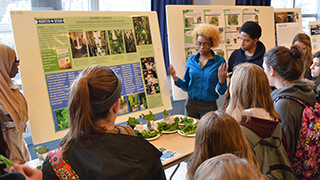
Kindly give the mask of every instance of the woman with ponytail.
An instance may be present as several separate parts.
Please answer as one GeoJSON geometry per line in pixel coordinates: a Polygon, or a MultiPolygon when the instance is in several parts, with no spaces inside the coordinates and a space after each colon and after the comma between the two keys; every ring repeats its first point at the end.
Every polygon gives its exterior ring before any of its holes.
{"type": "Polygon", "coordinates": [[[122,82],[115,72],[110,67],[99,65],[93,65],[83,70],[73,83],[70,89],[68,108],[70,123],[70,130],[62,139],[57,150],[49,152],[42,169],[44,175],[43,179],[143,179],[165,179],[163,168],[160,160],[161,152],[147,141],[141,138],[135,136],[134,132],[129,126],[125,125],[115,126],[115,122],[118,112],[120,104],[120,98],[122,90],[122,82]]]}
{"type": "Polygon", "coordinates": [[[277,112],[280,116],[282,121],[281,124],[285,132],[289,151],[289,159],[295,154],[296,150],[297,141],[301,125],[302,113],[304,106],[300,104],[297,100],[299,100],[311,106],[315,104],[316,100],[315,98],[315,94],[306,81],[299,80],[301,76],[304,71],[303,66],[304,68],[303,54],[300,50],[300,48],[298,45],[294,45],[289,49],[282,46],[272,48],[270,51],[265,54],[263,67],[266,74],[268,78],[270,86],[275,86],[277,89],[272,92],[271,95],[272,98],[275,102],[274,107],[277,112]]]}

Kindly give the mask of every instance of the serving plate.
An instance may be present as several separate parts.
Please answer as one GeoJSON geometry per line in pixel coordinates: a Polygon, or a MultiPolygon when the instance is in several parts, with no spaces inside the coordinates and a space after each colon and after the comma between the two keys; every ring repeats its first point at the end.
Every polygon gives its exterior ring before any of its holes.
{"type": "Polygon", "coordinates": [[[180,136],[191,137],[195,137],[196,135],[196,133],[186,135],[184,134],[179,130],[178,129],[178,134],[182,135],[180,136]]]}
{"type": "Polygon", "coordinates": [[[158,135],[152,138],[146,138],[146,140],[151,141],[157,139],[162,135],[160,134],[158,134],[158,135]]]}

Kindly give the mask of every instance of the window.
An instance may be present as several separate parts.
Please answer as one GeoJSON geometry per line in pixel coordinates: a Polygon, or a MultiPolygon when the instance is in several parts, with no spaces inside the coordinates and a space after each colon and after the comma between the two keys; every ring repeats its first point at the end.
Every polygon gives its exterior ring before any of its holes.
{"type": "Polygon", "coordinates": [[[318,0],[272,0],[271,2],[271,6],[273,6],[275,8],[301,8],[302,16],[302,20],[303,32],[307,34],[309,34],[309,21],[320,21],[320,4],[318,0]]]}

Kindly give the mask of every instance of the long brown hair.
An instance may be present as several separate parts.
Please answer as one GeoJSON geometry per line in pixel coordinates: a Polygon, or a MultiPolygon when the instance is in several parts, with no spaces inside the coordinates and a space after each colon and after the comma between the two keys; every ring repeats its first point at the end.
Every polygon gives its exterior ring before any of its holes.
{"type": "Polygon", "coordinates": [[[226,113],[221,111],[211,111],[204,115],[201,119],[196,132],[195,145],[194,151],[191,160],[189,168],[187,173],[188,179],[193,180],[195,171],[199,167],[201,163],[210,158],[219,155],[226,153],[231,153],[241,158],[246,158],[253,165],[258,169],[258,166],[255,157],[252,152],[252,149],[244,135],[241,129],[239,124],[236,120],[226,113]]]}
{"type": "Polygon", "coordinates": [[[291,81],[299,80],[303,72],[304,61],[302,60],[303,54],[298,45],[292,45],[289,50],[287,47],[282,46],[278,46],[271,49],[265,54],[264,61],[267,66],[267,68],[273,67],[273,68],[284,80],[291,81]]]}
{"type": "Polygon", "coordinates": [[[236,119],[239,123],[242,119],[242,116],[245,115],[244,112],[245,109],[256,108],[262,108],[266,110],[271,116],[280,121],[281,117],[275,110],[273,105],[273,101],[270,95],[271,90],[269,84],[268,79],[264,71],[260,66],[250,63],[243,63],[236,66],[234,70],[233,75],[231,79],[230,92],[230,102],[226,110],[226,112],[236,119]]]}
{"type": "Polygon", "coordinates": [[[292,44],[292,45],[296,42],[300,42],[304,44],[307,48],[307,53],[304,55],[303,56],[304,61],[303,76],[305,79],[306,75],[305,73],[310,70],[310,67],[312,63],[313,58],[311,42],[310,37],[306,34],[302,33],[298,33],[294,38],[292,44]]]}
{"type": "Polygon", "coordinates": [[[109,67],[100,65],[95,65],[88,67],[82,71],[73,83],[70,88],[70,92],[68,105],[68,109],[70,121],[70,129],[68,133],[63,137],[59,145],[62,149],[63,158],[65,158],[65,153],[75,139],[77,143],[87,147],[91,143],[90,138],[94,137],[105,132],[102,128],[95,125],[95,124],[99,119],[106,118],[108,115],[109,109],[100,113],[93,113],[90,101],[102,101],[108,98],[112,94],[115,89],[117,82],[117,77],[109,67]]]}

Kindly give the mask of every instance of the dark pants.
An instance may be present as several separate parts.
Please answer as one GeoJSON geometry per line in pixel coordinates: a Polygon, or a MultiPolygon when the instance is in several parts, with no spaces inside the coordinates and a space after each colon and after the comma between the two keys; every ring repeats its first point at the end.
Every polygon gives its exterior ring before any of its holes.
{"type": "Polygon", "coordinates": [[[195,100],[188,97],[186,100],[185,105],[185,115],[199,119],[208,112],[217,110],[217,105],[216,101],[213,101],[207,102],[195,100]]]}

